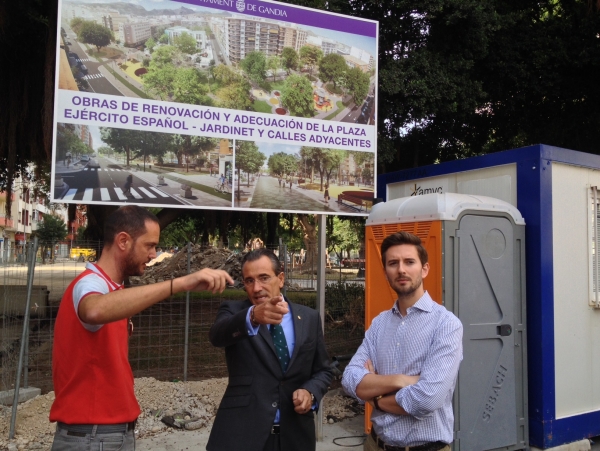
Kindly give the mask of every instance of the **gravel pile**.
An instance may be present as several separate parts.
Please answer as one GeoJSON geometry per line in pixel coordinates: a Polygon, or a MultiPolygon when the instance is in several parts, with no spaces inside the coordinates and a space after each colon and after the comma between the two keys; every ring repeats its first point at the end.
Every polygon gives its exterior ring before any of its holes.
{"type": "MultiPolygon", "coordinates": [[[[160,420],[165,416],[171,416],[178,413],[188,413],[191,419],[197,419],[193,424],[194,429],[203,428],[211,425],[227,384],[227,378],[212,379],[201,381],[179,382],[162,382],[150,377],[135,379],[135,392],[142,411],[136,429],[136,438],[150,437],[170,428],[160,420]]],[[[0,407],[0,450],[50,450],[56,425],[48,421],[50,407],[54,399],[54,391],[20,404],[18,408],[15,439],[9,442],[8,437],[10,424],[11,408],[0,407]]],[[[352,399],[342,395],[340,389],[329,392],[323,403],[324,413],[324,422],[333,423],[362,413],[362,408],[352,399]]]]}

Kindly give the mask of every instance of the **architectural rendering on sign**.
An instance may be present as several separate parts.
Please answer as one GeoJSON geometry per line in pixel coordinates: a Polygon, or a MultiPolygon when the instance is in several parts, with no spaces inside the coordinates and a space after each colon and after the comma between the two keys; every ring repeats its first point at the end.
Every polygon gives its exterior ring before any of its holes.
{"type": "MultiPolygon", "coordinates": [[[[107,129],[145,133],[231,141],[232,149],[236,140],[277,145],[358,151],[376,156],[377,57],[377,23],[280,3],[223,0],[219,2],[188,0],[184,2],[142,0],[134,4],[104,1],[73,2],[59,1],[59,18],[55,115],[57,140],[60,128],[88,127],[92,130],[107,129]]],[[[201,197],[186,201],[199,208],[258,208],[241,201],[243,189],[231,163],[228,175],[222,174],[230,183],[228,205],[215,204],[201,197]],[[236,188],[238,201],[233,202],[236,188]]],[[[141,156],[137,153],[122,163],[124,171],[146,162],[146,173],[155,178],[163,175],[166,150],[141,156]]],[[[101,196],[81,197],[72,190],[65,193],[57,185],[53,191],[57,201],[106,201],[101,196]]],[[[56,142],[54,152],[54,181],[67,169],[56,142]]],[[[205,159],[202,163],[192,162],[195,171],[210,176],[214,164],[205,159]]],[[[174,169],[187,172],[189,162],[176,158],[174,169]]],[[[100,167],[111,164],[104,153],[93,160],[100,167]]],[[[118,195],[109,202],[129,202],[118,195]]]]}

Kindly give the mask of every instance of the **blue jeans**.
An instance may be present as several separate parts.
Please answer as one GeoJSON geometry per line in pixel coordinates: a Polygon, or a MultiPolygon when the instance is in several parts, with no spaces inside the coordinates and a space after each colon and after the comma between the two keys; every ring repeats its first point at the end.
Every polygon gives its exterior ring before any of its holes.
{"type": "Polygon", "coordinates": [[[58,423],[51,451],[135,451],[135,433],[133,428],[126,430],[125,426],[122,431],[118,432],[98,433],[97,426],[93,426],[91,433],[85,433],[72,430],[77,428],[62,427],[58,423]]]}

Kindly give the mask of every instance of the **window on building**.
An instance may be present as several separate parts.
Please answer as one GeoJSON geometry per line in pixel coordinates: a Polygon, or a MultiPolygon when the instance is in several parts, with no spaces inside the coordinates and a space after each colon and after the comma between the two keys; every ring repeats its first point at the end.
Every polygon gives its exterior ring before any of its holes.
{"type": "Polygon", "coordinates": [[[589,268],[590,272],[589,277],[589,305],[600,309],[600,189],[596,186],[591,186],[588,193],[589,224],[588,231],[588,245],[590,260],[589,268]]]}

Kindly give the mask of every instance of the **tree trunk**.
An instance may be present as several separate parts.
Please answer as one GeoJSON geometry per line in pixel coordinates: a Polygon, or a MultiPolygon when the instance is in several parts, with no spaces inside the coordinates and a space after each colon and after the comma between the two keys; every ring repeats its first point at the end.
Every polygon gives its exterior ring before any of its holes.
{"type": "Polygon", "coordinates": [[[306,259],[304,266],[306,268],[316,268],[317,232],[317,227],[306,214],[298,214],[297,216],[303,231],[303,238],[304,244],[307,250],[306,259]]]}

